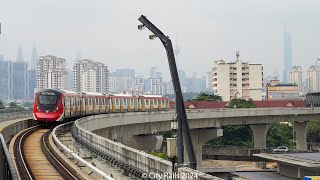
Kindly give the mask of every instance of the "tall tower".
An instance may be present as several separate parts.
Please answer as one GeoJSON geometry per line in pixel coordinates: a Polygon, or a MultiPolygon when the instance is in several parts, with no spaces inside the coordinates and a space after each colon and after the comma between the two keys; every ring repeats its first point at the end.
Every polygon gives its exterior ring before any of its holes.
{"type": "Polygon", "coordinates": [[[34,48],[33,46],[32,53],[30,63],[30,69],[32,70],[36,70],[37,66],[38,55],[36,47],[35,46],[35,42],[34,44],[34,48]]]}
{"type": "Polygon", "coordinates": [[[21,45],[20,44],[17,52],[17,54],[16,61],[19,62],[23,62],[24,61],[23,58],[23,53],[21,45]]]}
{"type": "Polygon", "coordinates": [[[284,64],[283,77],[283,81],[284,83],[288,82],[288,78],[289,72],[292,67],[292,44],[291,35],[288,31],[287,33],[285,28],[284,26],[284,64]]]}

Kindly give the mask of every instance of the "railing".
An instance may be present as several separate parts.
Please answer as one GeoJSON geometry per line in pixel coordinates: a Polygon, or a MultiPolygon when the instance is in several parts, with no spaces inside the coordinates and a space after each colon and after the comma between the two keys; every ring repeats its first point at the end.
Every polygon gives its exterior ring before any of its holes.
{"type": "Polygon", "coordinates": [[[0,148],[0,163],[4,166],[0,166],[0,179],[9,180],[13,179],[14,180],[18,180],[18,175],[16,170],[14,166],[11,158],[4,138],[2,134],[0,132],[0,141],[1,139],[0,148]]]}

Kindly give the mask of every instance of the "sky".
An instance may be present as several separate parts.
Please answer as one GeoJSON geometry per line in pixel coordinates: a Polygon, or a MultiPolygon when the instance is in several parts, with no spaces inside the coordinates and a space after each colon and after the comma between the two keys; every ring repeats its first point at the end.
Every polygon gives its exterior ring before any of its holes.
{"type": "Polygon", "coordinates": [[[39,55],[53,55],[67,59],[69,68],[79,51],[82,57],[105,63],[112,72],[118,68],[135,68],[137,74],[148,75],[150,67],[155,66],[164,73],[164,77],[170,77],[165,50],[158,39],[150,41],[148,37],[151,33],[147,28],[140,32],[137,27],[139,23],[138,18],[143,14],[165,34],[169,36],[175,47],[179,46],[180,52],[176,57],[178,68],[186,71],[190,77],[192,72],[198,72],[198,76],[212,69],[215,60],[220,59],[230,62],[236,59],[236,51],[240,51],[240,59],[245,62],[264,64],[264,76],[272,74],[273,69],[277,69],[282,76],[283,64],[283,39],[284,25],[292,37],[293,65],[301,65],[305,74],[310,65],[315,64],[316,58],[320,56],[320,1],[316,0],[223,0],[163,0],[159,1],[151,0],[51,0],[0,0],[0,21],[2,25],[2,33],[0,37],[0,54],[4,55],[6,60],[14,60],[20,43],[22,45],[25,60],[30,60],[32,48],[35,42],[39,55]]]}

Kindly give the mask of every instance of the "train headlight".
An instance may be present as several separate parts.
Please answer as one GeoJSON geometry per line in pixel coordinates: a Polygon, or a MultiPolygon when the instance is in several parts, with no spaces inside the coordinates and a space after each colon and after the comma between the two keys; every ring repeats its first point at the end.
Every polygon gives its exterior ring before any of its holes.
{"type": "Polygon", "coordinates": [[[57,112],[59,109],[57,106],[54,111],[55,112],[57,112]]]}
{"type": "Polygon", "coordinates": [[[39,113],[40,111],[40,110],[39,106],[36,106],[36,107],[38,111],[39,113]]]}

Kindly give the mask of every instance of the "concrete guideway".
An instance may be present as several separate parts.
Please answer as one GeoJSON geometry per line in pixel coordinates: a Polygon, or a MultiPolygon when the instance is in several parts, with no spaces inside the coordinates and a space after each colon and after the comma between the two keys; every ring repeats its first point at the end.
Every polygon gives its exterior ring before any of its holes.
{"type": "Polygon", "coordinates": [[[298,178],[303,179],[305,175],[306,176],[315,176],[320,174],[320,153],[289,153],[285,154],[253,154],[256,156],[267,159],[268,160],[277,162],[277,172],[282,175],[294,178],[298,178]]]}
{"type": "MultiPolygon", "coordinates": [[[[109,139],[102,137],[87,130],[85,127],[99,125],[97,120],[101,120],[109,123],[116,123],[120,121],[126,122],[116,117],[127,117],[131,118],[140,114],[138,113],[126,113],[122,114],[106,114],[86,117],[76,121],[74,127],[74,134],[77,134],[84,144],[95,150],[101,152],[102,156],[108,159],[116,159],[118,160],[117,164],[122,164],[121,167],[136,167],[137,169],[129,170],[133,175],[140,178],[145,176],[149,174],[155,174],[160,176],[167,174],[174,174],[172,171],[172,163],[163,159],[156,157],[142,151],[129,147],[118,142],[115,142],[109,139]]],[[[178,171],[185,175],[195,175],[198,177],[195,179],[221,179],[195,170],[188,168],[184,168],[182,171],[180,167],[178,171]]],[[[150,142],[145,141],[144,144],[148,144],[150,142]]],[[[117,126],[113,126],[112,125],[113,129],[117,126]]],[[[148,136],[147,139],[151,139],[148,136]]],[[[139,139],[142,140],[143,138],[139,139]]]]}
{"type": "MultiPolygon", "coordinates": [[[[297,150],[307,150],[306,141],[306,128],[309,120],[319,120],[320,108],[263,108],[241,109],[232,109],[222,108],[224,109],[200,110],[187,110],[189,126],[191,130],[191,134],[198,164],[201,168],[202,147],[203,143],[211,139],[219,137],[223,135],[222,126],[234,125],[249,124],[253,132],[255,142],[254,146],[257,148],[266,148],[266,137],[270,123],[279,122],[294,122],[296,134],[297,146],[297,150]]],[[[171,129],[170,123],[174,116],[174,111],[169,111],[167,112],[150,112],[128,113],[106,114],[98,115],[93,119],[81,120],[81,126],[85,129],[106,138],[118,141],[125,144],[138,144],[138,145],[133,147],[142,150],[149,150],[153,147],[140,146],[139,145],[140,144],[153,144],[147,137],[158,132],[170,131],[171,129]],[[132,138],[137,136],[138,134],[140,138],[132,138]],[[133,139],[135,141],[129,141],[133,139]]]]}

